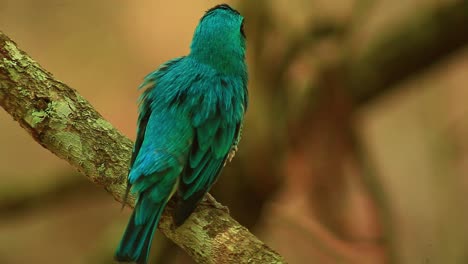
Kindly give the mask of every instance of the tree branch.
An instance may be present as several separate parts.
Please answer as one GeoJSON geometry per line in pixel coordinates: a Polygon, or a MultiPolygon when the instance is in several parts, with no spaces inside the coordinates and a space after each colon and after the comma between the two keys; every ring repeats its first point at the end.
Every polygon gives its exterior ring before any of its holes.
{"type": "MultiPolygon", "coordinates": [[[[91,181],[104,187],[117,200],[121,202],[125,191],[125,184],[132,147],[132,142],[118,131],[98,113],[93,108],[78,92],[57,80],[48,72],[43,69],[4,34],[0,31],[0,104],[36,141],[59,157],[66,160],[81,172],[91,181]]],[[[183,226],[174,229],[171,214],[173,208],[171,203],[162,217],[159,228],[164,234],[182,248],[198,263],[285,263],[281,256],[272,250],[226,213],[214,199],[205,199],[183,226]]],[[[127,203],[133,207],[135,200],[132,195],[127,203]]]]}
{"type": "Polygon", "coordinates": [[[395,88],[395,84],[425,69],[468,44],[468,0],[463,0],[449,1],[421,10],[419,14],[412,14],[406,19],[400,22],[399,26],[393,27],[369,44],[365,51],[350,62],[349,88],[358,104],[364,104],[395,88]]]}

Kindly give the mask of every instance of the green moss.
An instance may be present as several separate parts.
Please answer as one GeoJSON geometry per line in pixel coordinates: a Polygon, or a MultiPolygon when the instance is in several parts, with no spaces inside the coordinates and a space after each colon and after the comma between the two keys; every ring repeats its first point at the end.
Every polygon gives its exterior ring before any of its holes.
{"type": "Polygon", "coordinates": [[[29,90],[22,88],[24,87],[19,86],[15,89],[17,89],[20,95],[24,97],[29,96],[30,92],[29,90]]]}
{"type": "Polygon", "coordinates": [[[73,111],[68,103],[68,102],[61,101],[57,101],[52,103],[56,103],[52,106],[55,110],[57,115],[64,118],[68,118],[68,117],[73,111]]]}
{"type": "Polygon", "coordinates": [[[9,41],[6,41],[4,47],[9,53],[14,60],[21,61],[23,58],[24,57],[20,51],[21,50],[18,50],[15,44],[9,41]]]}
{"type": "Polygon", "coordinates": [[[96,120],[96,124],[101,128],[106,131],[111,130],[113,130],[114,129],[112,125],[107,121],[103,119],[102,120],[101,118],[96,120]]]}
{"type": "MultiPolygon", "coordinates": [[[[33,68],[35,69],[30,72],[31,76],[32,75],[34,79],[42,81],[46,81],[48,77],[47,74],[38,68],[33,68]]],[[[49,84],[48,86],[50,87],[49,84]]],[[[46,84],[47,86],[47,83],[46,84]]]]}
{"type": "MultiPolygon", "coordinates": [[[[206,233],[205,229],[204,228],[203,224],[206,224],[205,226],[207,226],[205,221],[204,223],[200,225],[194,225],[190,226],[191,232],[194,234],[192,235],[202,241],[210,241],[210,239],[206,233]]],[[[195,251],[197,255],[204,256],[210,256],[214,253],[211,247],[204,247],[200,248],[198,247],[194,247],[191,249],[195,251]]]]}
{"type": "Polygon", "coordinates": [[[106,169],[105,165],[103,164],[101,164],[98,168],[97,166],[97,171],[100,173],[98,174],[105,173],[106,169]]]}
{"type": "Polygon", "coordinates": [[[45,119],[48,115],[45,111],[36,111],[38,112],[33,112],[27,115],[24,119],[27,124],[34,128],[45,119]]]}
{"type": "Polygon", "coordinates": [[[116,176],[114,170],[112,168],[108,168],[105,172],[105,176],[111,178],[116,178],[116,176]]]}
{"type": "Polygon", "coordinates": [[[68,156],[78,157],[82,157],[83,152],[83,148],[80,136],[74,133],[65,131],[57,131],[51,138],[52,142],[51,143],[56,146],[57,146],[57,149],[64,149],[69,153],[68,156]]]}
{"type": "MultiPolygon", "coordinates": [[[[28,71],[31,76],[38,80],[43,81],[47,80],[47,75],[44,71],[40,70],[40,68],[37,63],[28,56],[25,56],[15,45],[15,44],[9,41],[6,41],[4,47],[8,52],[13,60],[9,62],[11,66],[14,64],[15,67],[8,67],[10,69],[9,72],[11,79],[15,81],[19,80],[19,77],[17,73],[17,62],[23,69],[31,65],[35,66],[28,71]]],[[[4,63],[7,65],[8,60],[4,58],[4,63]]]]}
{"type": "Polygon", "coordinates": [[[97,172],[98,170],[99,175],[103,175],[107,178],[115,178],[116,176],[114,170],[111,168],[107,168],[105,164],[103,163],[98,166],[100,167],[97,167],[97,172]]]}
{"type": "Polygon", "coordinates": [[[57,130],[63,130],[67,125],[68,121],[68,117],[73,111],[69,105],[66,101],[54,101],[50,103],[49,103],[48,107],[46,111],[51,114],[53,118],[50,123],[50,127],[57,130]]]}
{"type": "Polygon", "coordinates": [[[8,60],[7,58],[3,58],[3,62],[0,65],[0,67],[6,69],[12,81],[17,82],[19,79],[20,81],[20,75],[16,69],[16,62],[14,61],[8,60]]]}
{"type": "MultiPolygon", "coordinates": [[[[49,125],[51,129],[58,130],[62,130],[66,128],[69,120],[69,115],[73,112],[74,108],[73,104],[66,101],[54,101],[49,103],[47,109],[44,110],[34,111],[27,115],[24,119],[30,126],[34,128],[40,123],[47,117],[51,118],[50,119],[49,125]]],[[[20,87],[17,89],[20,90],[20,94],[24,95],[24,96],[28,95],[27,92],[20,87]]]]}
{"type": "Polygon", "coordinates": [[[72,112],[76,110],[76,108],[74,102],[69,98],[65,98],[66,100],[67,105],[70,110],[72,110],[69,112],[72,112]]]}

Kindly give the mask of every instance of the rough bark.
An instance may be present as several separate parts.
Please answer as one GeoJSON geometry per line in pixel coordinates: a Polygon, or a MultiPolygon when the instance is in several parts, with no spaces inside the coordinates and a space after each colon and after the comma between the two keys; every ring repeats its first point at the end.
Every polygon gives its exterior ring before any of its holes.
{"type": "MultiPolygon", "coordinates": [[[[132,146],[132,142],[118,131],[107,121],[75,90],[57,80],[48,72],[42,68],[4,34],[0,32],[0,105],[41,145],[59,157],[64,159],[81,172],[91,181],[104,187],[117,200],[121,202],[125,191],[125,183],[132,146]]],[[[164,234],[187,252],[197,263],[285,263],[281,256],[267,246],[236,221],[213,199],[205,199],[183,226],[175,229],[171,218],[172,204],[169,205],[162,218],[159,227],[164,234]]],[[[133,207],[136,198],[130,197],[127,203],[133,207]]]]}

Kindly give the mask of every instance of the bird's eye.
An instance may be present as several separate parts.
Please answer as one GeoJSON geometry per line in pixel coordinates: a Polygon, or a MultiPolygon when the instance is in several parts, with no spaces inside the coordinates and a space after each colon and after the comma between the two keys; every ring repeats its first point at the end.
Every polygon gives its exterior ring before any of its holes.
{"type": "Polygon", "coordinates": [[[245,38],[246,37],[244,31],[244,23],[243,20],[240,28],[240,31],[241,35],[245,38]]]}

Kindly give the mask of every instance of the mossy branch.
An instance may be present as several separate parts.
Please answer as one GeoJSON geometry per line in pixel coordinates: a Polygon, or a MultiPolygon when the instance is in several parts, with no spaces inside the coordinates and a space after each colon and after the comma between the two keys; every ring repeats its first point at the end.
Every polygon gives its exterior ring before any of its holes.
{"type": "MultiPolygon", "coordinates": [[[[48,72],[42,68],[24,52],[19,49],[15,43],[0,31],[0,105],[41,145],[59,157],[64,159],[81,172],[91,181],[104,187],[117,201],[121,201],[126,188],[125,184],[132,147],[132,142],[118,131],[98,113],[93,108],[77,91],[57,80],[48,72]]],[[[171,212],[173,208],[170,204],[162,217],[159,228],[164,234],[187,252],[197,263],[285,263],[281,256],[267,246],[236,221],[226,211],[218,209],[222,207],[213,199],[205,199],[183,226],[175,229],[172,221],[171,212]]],[[[127,203],[133,207],[136,198],[130,197],[127,203]]]]}

